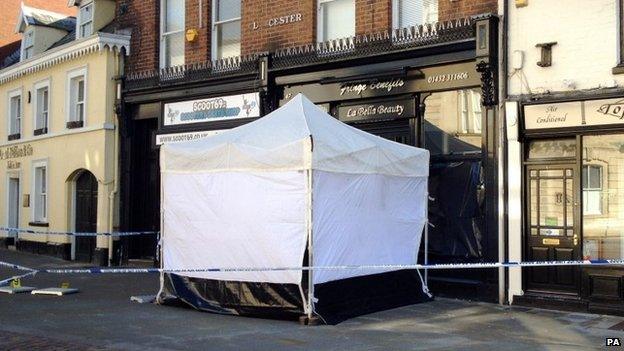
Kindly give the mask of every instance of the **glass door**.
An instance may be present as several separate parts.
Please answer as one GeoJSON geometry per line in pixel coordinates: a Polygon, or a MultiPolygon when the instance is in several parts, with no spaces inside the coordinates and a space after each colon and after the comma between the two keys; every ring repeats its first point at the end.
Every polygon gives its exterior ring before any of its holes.
{"type": "MultiPolygon", "coordinates": [[[[578,177],[575,163],[563,164],[533,165],[527,166],[527,212],[526,255],[527,261],[558,261],[579,260],[581,256],[578,219],[576,214],[579,203],[576,189],[578,182],[578,177]]],[[[553,266],[549,267],[529,268],[525,270],[527,290],[554,293],[565,293],[578,295],[579,291],[580,273],[577,266],[553,266]]]]}

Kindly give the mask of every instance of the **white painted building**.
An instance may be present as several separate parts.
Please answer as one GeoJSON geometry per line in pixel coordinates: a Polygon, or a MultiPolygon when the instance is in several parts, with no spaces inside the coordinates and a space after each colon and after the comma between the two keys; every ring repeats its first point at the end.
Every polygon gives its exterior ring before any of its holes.
{"type": "MultiPolygon", "coordinates": [[[[507,25],[506,60],[507,77],[505,111],[507,144],[506,191],[507,261],[518,261],[601,259],[624,259],[624,103],[623,0],[504,0],[507,25]]],[[[624,269],[613,267],[557,267],[521,270],[517,268],[509,269],[507,297],[511,303],[566,307],[593,312],[623,313],[624,309],[624,269]]]]}

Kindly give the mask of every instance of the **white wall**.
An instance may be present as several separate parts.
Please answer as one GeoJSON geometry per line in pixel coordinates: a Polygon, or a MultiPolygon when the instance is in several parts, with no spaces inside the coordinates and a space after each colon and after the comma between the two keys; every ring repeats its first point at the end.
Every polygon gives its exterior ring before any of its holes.
{"type": "Polygon", "coordinates": [[[557,92],[624,86],[624,75],[613,75],[612,70],[619,62],[618,0],[528,0],[528,7],[515,8],[515,0],[509,0],[509,95],[530,94],[542,94],[548,91],[557,92]],[[534,45],[548,42],[558,42],[553,48],[553,66],[542,68],[535,64],[540,60],[541,50],[534,45]],[[523,69],[516,71],[511,67],[514,50],[524,51],[523,69]],[[571,86],[564,81],[571,81],[571,86]]]}

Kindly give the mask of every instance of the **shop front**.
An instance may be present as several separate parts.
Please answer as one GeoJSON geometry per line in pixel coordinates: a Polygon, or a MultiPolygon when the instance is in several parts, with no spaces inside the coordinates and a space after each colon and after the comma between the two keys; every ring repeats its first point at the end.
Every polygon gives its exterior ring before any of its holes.
{"type": "MultiPolygon", "coordinates": [[[[178,69],[165,69],[146,74],[127,75],[125,81],[124,104],[124,123],[121,129],[122,136],[121,169],[122,184],[121,197],[121,227],[131,231],[160,231],[160,180],[159,151],[161,145],[207,137],[249,122],[261,116],[265,107],[262,102],[266,94],[258,78],[258,66],[267,62],[254,57],[226,69],[214,65],[196,66],[183,66],[178,69]]],[[[121,260],[153,260],[157,258],[156,252],[157,236],[145,235],[123,239],[121,260]]]]}
{"type": "MultiPolygon", "coordinates": [[[[523,158],[523,212],[522,253],[523,261],[554,261],[592,259],[622,259],[624,252],[624,98],[608,96],[597,96],[581,100],[566,100],[525,104],[521,108],[521,138],[523,158]]],[[[624,313],[624,269],[617,266],[601,267],[554,266],[539,268],[527,268],[522,271],[523,295],[514,297],[515,304],[550,305],[560,308],[581,310],[598,313],[624,313]]]]}
{"type": "MultiPolygon", "coordinates": [[[[277,103],[280,107],[300,92],[334,117],[358,129],[398,142],[428,149],[431,155],[429,219],[431,223],[426,250],[421,250],[421,263],[426,259],[430,263],[462,263],[498,261],[497,198],[496,125],[495,110],[484,105],[484,90],[488,95],[491,88],[478,70],[478,62],[473,41],[460,44],[448,42],[443,54],[427,54],[426,50],[407,51],[397,55],[317,64],[293,69],[287,63],[300,61],[296,54],[275,57],[273,74],[277,103]]],[[[429,271],[429,284],[435,294],[466,297],[489,301],[498,300],[498,273],[494,270],[429,271]]]]}

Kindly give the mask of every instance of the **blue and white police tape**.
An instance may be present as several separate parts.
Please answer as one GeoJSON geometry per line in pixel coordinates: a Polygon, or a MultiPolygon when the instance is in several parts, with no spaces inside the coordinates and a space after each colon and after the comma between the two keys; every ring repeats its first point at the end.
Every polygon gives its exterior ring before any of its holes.
{"type": "Polygon", "coordinates": [[[438,264],[411,264],[363,265],[312,266],[294,267],[238,267],[206,268],[183,268],[179,269],[157,268],[134,268],[130,267],[108,268],[104,267],[84,268],[73,268],[35,269],[12,264],[4,262],[0,262],[0,266],[7,266],[22,270],[35,271],[39,273],[64,274],[123,274],[146,273],[191,273],[214,272],[245,272],[268,271],[290,271],[339,270],[391,270],[414,269],[430,269],[434,270],[445,269],[464,269],[497,268],[536,267],[563,266],[597,266],[624,265],[624,259],[612,260],[598,260],[560,261],[507,262],[473,263],[438,264]]]}
{"type": "Polygon", "coordinates": [[[13,276],[9,278],[2,280],[0,280],[0,287],[10,284],[12,281],[29,277],[29,276],[33,276],[39,272],[36,271],[32,271],[30,272],[25,274],[13,276]]]}
{"type": "Polygon", "coordinates": [[[159,234],[159,231],[146,231],[124,232],[72,232],[50,231],[40,231],[36,230],[26,229],[7,227],[0,227],[0,232],[15,233],[37,234],[50,235],[58,235],[81,236],[125,236],[146,235],[150,235],[159,234]]]}

